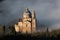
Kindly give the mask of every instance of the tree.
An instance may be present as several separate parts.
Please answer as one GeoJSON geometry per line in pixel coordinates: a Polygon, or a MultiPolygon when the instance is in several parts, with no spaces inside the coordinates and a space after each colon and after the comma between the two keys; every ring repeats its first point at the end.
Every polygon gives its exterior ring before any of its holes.
{"type": "Polygon", "coordinates": [[[9,30],[11,31],[11,34],[15,34],[15,30],[14,26],[9,26],[9,30]]]}
{"type": "Polygon", "coordinates": [[[46,36],[48,36],[49,35],[49,31],[47,26],[46,31],[46,36]]]}
{"type": "Polygon", "coordinates": [[[48,26],[46,30],[48,34],[48,31],[49,33],[48,26]]]}
{"type": "Polygon", "coordinates": [[[4,34],[5,32],[5,26],[4,24],[3,28],[4,34]]]}

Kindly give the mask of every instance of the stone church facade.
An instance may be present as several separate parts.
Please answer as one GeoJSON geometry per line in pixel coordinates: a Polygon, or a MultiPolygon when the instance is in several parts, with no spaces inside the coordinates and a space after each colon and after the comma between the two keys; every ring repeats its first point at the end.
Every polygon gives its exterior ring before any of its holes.
{"type": "Polygon", "coordinates": [[[36,17],[34,9],[31,13],[27,7],[25,11],[24,11],[22,19],[19,19],[17,24],[15,24],[15,30],[16,32],[25,33],[35,33],[36,31],[36,17]]]}

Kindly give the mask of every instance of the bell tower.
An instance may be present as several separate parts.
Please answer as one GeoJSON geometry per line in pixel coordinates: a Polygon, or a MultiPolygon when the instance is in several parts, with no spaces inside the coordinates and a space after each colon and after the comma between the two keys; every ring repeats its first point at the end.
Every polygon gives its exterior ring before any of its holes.
{"type": "Polygon", "coordinates": [[[32,33],[35,33],[36,31],[36,17],[34,9],[32,12],[32,33]]]}

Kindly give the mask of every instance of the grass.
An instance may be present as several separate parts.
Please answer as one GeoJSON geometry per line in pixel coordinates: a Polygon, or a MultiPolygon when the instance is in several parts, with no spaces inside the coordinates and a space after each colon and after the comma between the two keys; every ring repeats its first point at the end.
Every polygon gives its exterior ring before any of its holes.
{"type": "Polygon", "coordinates": [[[22,34],[20,33],[16,34],[13,32],[12,32],[7,35],[3,35],[5,36],[0,37],[0,40],[56,40],[60,39],[60,29],[58,30],[54,30],[51,32],[48,31],[44,32],[39,32],[31,34],[22,34]]]}
{"type": "Polygon", "coordinates": [[[0,39],[3,40],[58,40],[60,36],[60,32],[59,34],[52,32],[54,33],[50,32],[49,33],[43,32],[44,33],[36,32],[38,33],[30,34],[20,34],[10,35],[6,35],[1,38],[0,39]]]}

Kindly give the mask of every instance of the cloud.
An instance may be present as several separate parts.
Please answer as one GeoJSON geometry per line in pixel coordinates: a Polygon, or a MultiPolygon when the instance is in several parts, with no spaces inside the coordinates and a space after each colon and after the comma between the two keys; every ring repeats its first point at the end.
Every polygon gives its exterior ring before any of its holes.
{"type": "Polygon", "coordinates": [[[32,6],[36,2],[31,0],[29,1],[26,0],[24,1],[23,0],[6,0],[2,2],[2,1],[0,5],[1,7],[0,7],[0,14],[1,15],[0,18],[1,19],[0,22],[2,24],[2,23],[9,23],[7,21],[11,22],[12,20],[15,20],[18,19],[20,17],[20,19],[22,14],[22,15],[25,8],[28,6],[30,6],[30,5],[32,6]],[[4,19],[4,22],[2,20],[4,19]],[[31,4],[31,3],[33,3],[31,4]],[[1,21],[2,21],[2,22],[1,21]]]}
{"type": "Polygon", "coordinates": [[[50,29],[51,30],[60,29],[60,22],[58,23],[53,24],[55,25],[50,26],[49,30],[50,29]]]}
{"type": "Polygon", "coordinates": [[[5,0],[0,0],[0,2],[1,2],[5,0]]]}
{"type": "MultiPolygon", "coordinates": [[[[60,24],[58,23],[60,20],[60,0],[5,0],[1,2],[0,5],[0,24],[5,24],[12,23],[12,21],[17,20],[19,19],[17,18],[22,18],[22,15],[26,7],[27,8],[28,7],[30,11],[33,9],[35,10],[37,19],[41,24],[43,24],[50,25],[48,26],[53,28],[55,27],[51,25],[60,24]]],[[[59,28],[58,26],[57,28],[59,28]]]]}

